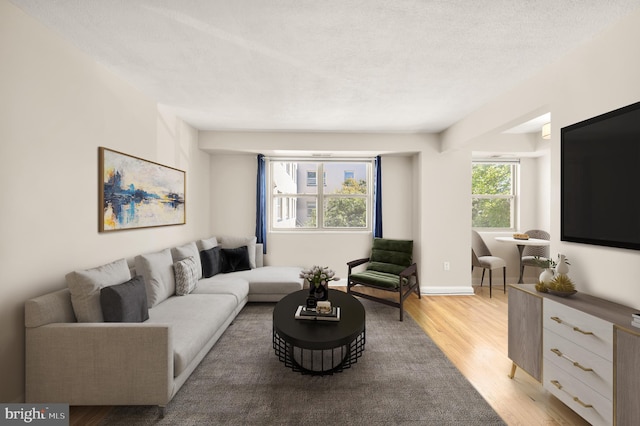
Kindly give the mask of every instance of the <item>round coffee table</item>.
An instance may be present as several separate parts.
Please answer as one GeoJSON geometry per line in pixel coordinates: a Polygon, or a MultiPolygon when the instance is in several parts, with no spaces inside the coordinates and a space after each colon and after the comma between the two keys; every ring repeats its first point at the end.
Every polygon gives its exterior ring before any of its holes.
{"type": "Polygon", "coordinates": [[[308,289],[288,294],[276,304],[273,313],[273,347],[279,360],[294,371],[305,374],[322,375],[340,372],[354,364],[364,351],[365,343],[365,310],[361,303],[354,297],[344,292],[335,290],[329,290],[329,300],[333,306],[341,307],[340,321],[303,320],[294,318],[298,306],[305,305],[309,293],[308,289]]]}

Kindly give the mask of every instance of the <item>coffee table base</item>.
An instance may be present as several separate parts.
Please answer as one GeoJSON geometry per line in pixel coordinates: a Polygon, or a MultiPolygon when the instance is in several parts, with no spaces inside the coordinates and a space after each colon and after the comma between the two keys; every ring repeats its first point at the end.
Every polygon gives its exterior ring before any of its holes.
{"type": "Polygon", "coordinates": [[[349,345],[345,345],[333,348],[321,349],[307,349],[298,347],[287,342],[273,329],[273,348],[280,361],[293,370],[293,371],[311,375],[329,375],[334,373],[341,372],[345,369],[356,363],[364,350],[365,344],[365,331],[363,330],[349,345]]]}

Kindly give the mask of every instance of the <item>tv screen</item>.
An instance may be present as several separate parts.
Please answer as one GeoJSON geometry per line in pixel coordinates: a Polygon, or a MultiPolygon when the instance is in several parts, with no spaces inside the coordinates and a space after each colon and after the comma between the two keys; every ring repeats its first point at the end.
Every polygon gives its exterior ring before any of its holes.
{"type": "Polygon", "coordinates": [[[578,123],[561,129],[561,240],[572,242],[640,250],[640,102],[578,123]]]}

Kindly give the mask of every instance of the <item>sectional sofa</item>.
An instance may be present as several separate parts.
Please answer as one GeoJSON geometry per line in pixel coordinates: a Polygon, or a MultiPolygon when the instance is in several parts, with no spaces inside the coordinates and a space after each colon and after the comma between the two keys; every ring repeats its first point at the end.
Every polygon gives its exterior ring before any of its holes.
{"type": "Polygon", "coordinates": [[[301,267],[263,266],[262,244],[255,244],[255,238],[225,238],[194,241],[185,245],[117,261],[91,269],[72,272],[66,276],[68,287],[27,301],[25,307],[26,343],[26,402],[68,403],[72,405],[159,405],[162,415],[166,406],[238,314],[247,302],[270,302],[279,300],[285,295],[303,288],[303,280],[299,278],[301,267]]]}

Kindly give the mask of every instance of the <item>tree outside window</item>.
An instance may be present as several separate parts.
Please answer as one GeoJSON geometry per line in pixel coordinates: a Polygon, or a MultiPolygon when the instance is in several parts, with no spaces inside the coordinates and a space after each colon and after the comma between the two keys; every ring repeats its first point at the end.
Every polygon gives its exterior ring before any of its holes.
{"type": "Polygon", "coordinates": [[[515,218],[516,214],[515,201],[515,182],[517,167],[517,163],[479,162],[474,162],[472,168],[472,227],[477,228],[506,229],[515,230],[515,218]]]}

